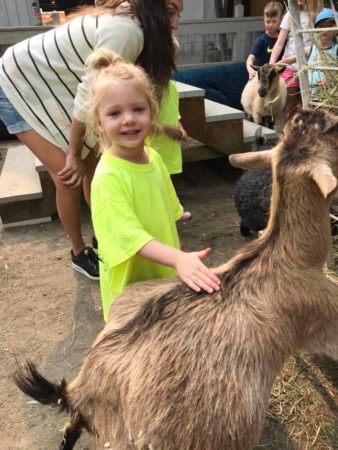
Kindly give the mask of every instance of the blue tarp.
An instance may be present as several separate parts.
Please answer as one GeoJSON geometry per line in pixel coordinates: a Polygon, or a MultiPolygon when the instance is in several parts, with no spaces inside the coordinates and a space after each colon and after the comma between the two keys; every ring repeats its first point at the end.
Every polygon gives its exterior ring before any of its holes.
{"type": "Polygon", "coordinates": [[[243,89],[248,80],[248,76],[244,62],[239,62],[220,66],[180,70],[173,74],[173,79],[194,86],[204,89],[206,98],[231,107],[242,110],[240,100],[243,89]]]}

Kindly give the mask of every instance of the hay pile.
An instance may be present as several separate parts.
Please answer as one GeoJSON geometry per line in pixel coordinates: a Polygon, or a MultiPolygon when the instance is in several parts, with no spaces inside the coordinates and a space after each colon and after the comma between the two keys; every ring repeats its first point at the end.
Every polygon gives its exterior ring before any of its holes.
{"type": "Polygon", "coordinates": [[[338,364],[327,358],[309,355],[302,355],[294,358],[290,358],[286,364],[282,373],[275,383],[270,400],[270,405],[268,413],[268,422],[263,437],[261,446],[257,447],[272,450],[329,450],[338,449],[338,400],[338,364]]]}

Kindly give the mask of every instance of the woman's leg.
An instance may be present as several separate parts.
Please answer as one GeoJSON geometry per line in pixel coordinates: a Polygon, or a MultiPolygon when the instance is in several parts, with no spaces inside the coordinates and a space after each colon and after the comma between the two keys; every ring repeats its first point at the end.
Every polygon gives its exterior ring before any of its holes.
{"type": "MultiPolygon", "coordinates": [[[[91,279],[95,280],[99,279],[99,275],[98,258],[92,248],[86,247],[82,237],[81,230],[80,214],[81,204],[81,186],[77,188],[70,188],[61,183],[56,174],[65,166],[66,156],[62,150],[43,138],[43,137],[33,130],[29,130],[17,134],[18,139],[31,150],[40,160],[44,165],[52,178],[56,188],[56,204],[59,216],[64,228],[70,239],[72,247],[71,256],[73,268],[91,279]]],[[[90,171],[88,171],[87,178],[90,176],[90,171]]]]}
{"type": "Polygon", "coordinates": [[[91,184],[95,171],[98,162],[98,158],[97,154],[95,150],[92,150],[83,161],[85,167],[84,171],[83,184],[83,190],[85,199],[90,209],[90,194],[91,184]]]}
{"type": "Polygon", "coordinates": [[[33,130],[30,130],[17,134],[18,139],[32,151],[40,160],[44,165],[52,178],[56,188],[56,202],[58,214],[66,232],[69,236],[71,243],[74,255],[79,254],[85,247],[81,232],[80,215],[81,201],[81,187],[72,189],[62,184],[58,179],[56,175],[65,165],[66,155],[62,150],[43,138],[43,137],[33,130]]]}

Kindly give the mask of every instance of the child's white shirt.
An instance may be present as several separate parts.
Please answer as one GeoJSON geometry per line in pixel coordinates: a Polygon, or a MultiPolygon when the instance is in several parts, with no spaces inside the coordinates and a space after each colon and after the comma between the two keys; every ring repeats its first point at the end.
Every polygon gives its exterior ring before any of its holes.
{"type": "MultiPolygon", "coordinates": [[[[284,52],[283,57],[286,57],[295,54],[295,44],[294,37],[293,33],[291,29],[291,19],[290,14],[288,11],[284,16],[281,23],[280,28],[289,31],[288,37],[286,43],[284,52]]],[[[300,21],[302,29],[305,29],[309,28],[310,21],[310,17],[307,12],[301,11],[300,14],[300,21]]],[[[303,37],[304,47],[309,46],[310,42],[309,34],[304,32],[303,37]]],[[[293,63],[293,64],[289,66],[292,70],[297,71],[298,67],[297,63],[293,63]]]]}

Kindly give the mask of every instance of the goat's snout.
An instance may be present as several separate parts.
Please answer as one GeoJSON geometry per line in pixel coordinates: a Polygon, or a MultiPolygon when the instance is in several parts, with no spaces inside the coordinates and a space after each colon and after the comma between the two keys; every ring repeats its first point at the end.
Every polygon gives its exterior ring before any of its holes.
{"type": "Polygon", "coordinates": [[[258,91],[258,95],[261,97],[265,97],[267,94],[267,89],[265,88],[259,88],[258,91]]]}

